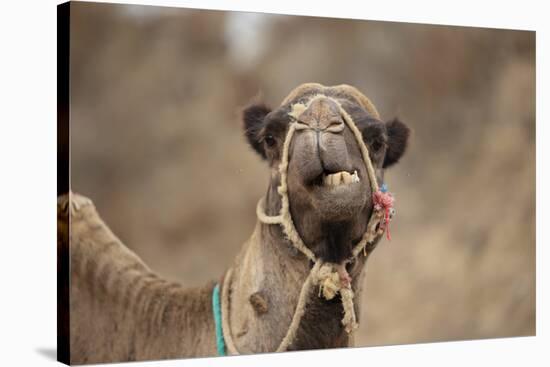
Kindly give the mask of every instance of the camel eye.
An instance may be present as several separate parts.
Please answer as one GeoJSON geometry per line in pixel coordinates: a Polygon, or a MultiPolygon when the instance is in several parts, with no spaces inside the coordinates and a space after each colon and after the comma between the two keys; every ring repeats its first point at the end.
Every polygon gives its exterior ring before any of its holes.
{"type": "Polygon", "coordinates": [[[271,135],[266,135],[264,138],[264,140],[266,144],[268,147],[271,147],[276,144],[274,143],[276,142],[274,137],[271,135]]]}
{"type": "Polygon", "coordinates": [[[383,144],[384,143],[378,140],[374,140],[372,143],[372,150],[375,152],[377,152],[382,148],[383,144]]]}

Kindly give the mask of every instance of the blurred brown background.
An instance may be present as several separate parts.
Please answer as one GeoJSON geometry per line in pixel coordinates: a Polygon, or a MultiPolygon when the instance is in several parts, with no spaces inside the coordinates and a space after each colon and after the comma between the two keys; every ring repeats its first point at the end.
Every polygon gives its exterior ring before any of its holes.
{"type": "Polygon", "coordinates": [[[386,120],[398,115],[415,130],[410,148],[402,162],[387,172],[387,183],[396,196],[398,215],[392,226],[392,242],[383,241],[368,262],[358,345],[377,345],[535,334],[535,34],[531,32],[361,21],[119,5],[71,3],[71,99],[72,189],[91,197],[113,231],[157,272],[192,286],[219,277],[251,233],[255,223],[255,204],[267,189],[268,169],[244,142],[239,119],[239,110],[257,94],[274,107],[298,84],[313,81],[328,85],[346,83],[356,86],[372,99],[386,120]]]}

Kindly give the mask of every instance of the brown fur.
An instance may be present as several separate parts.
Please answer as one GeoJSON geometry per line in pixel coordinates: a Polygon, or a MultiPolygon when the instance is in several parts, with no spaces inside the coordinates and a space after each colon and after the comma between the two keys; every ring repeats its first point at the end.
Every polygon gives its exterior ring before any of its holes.
{"type": "MultiPolygon", "coordinates": [[[[112,362],[216,355],[214,323],[211,303],[212,283],[199,288],[187,289],[177,283],[166,281],[154,273],[109,230],[89,200],[73,194],[68,204],[68,196],[61,197],[58,207],[58,227],[67,228],[66,211],[71,207],[70,236],[71,281],[70,288],[70,342],[72,363],[112,362]]],[[[255,230],[234,261],[232,282],[230,286],[229,320],[235,345],[241,353],[274,352],[285,335],[293,315],[301,287],[311,268],[311,262],[290,244],[283,234],[280,226],[257,223],[255,230]]],[[[346,130],[341,133],[325,133],[323,129],[339,118],[330,105],[321,103],[304,112],[305,123],[318,124],[320,130],[316,138],[299,133],[293,142],[289,170],[289,194],[292,216],[301,237],[319,257],[333,261],[340,261],[349,256],[351,245],[357,243],[365,229],[372,207],[368,182],[353,195],[361,195],[362,199],[339,207],[323,206],[330,197],[321,197],[321,201],[312,207],[310,187],[324,170],[340,171],[342,162],[362,172],[360,154],[353,136],[346,130]],[[310,139],[324,139],[316,144],[310,139]]],[[[393,144],[374,107],[354,88],[348,86],[326,87],[316,84],[308,84],[294,90],[280,107],[272,112],[263,105],[249,108],[244,113],[246,135],[253,148],[267,160],[272,168],[270,184],[266,196],[266,212],[271,215],[278,213],[281,203],[276,189],[281,181],[277,170],[280,150],[288,124],[289,103],[298,101],[309,95],[324,91],[339,99],[362,132],[367,144],[381,144],[371,158],[381,177],[386,150],[393,144]],[[273,145],[265,142],[266,134],[273,135],[273,145]]],[[[350,340],[341,323],[342,305],[338,297],[328,301],[320,298],[313,290],[308,299],[306,311],[290,350],[350,346],[350,340]]],[[[360,299],[362,278],[366,257],[362,256],[348,266],[356,299],[360,299]]],[[[402,138],[407,126],[393,123],[394,134],[402,138]]],[[[404,147],[394,147],[392,161],[396,161],[404,151],[404,147]]],[[[67,238],[60,237],[59,247],[67,251],[67,238]]],[[[356,314],[360,315],[359,304],[355,302],[356,314]]]]}

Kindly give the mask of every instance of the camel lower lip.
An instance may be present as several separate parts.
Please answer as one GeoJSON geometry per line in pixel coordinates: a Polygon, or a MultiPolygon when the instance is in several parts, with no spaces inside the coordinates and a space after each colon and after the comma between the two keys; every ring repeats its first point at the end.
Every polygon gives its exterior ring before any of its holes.
{"type": "Polygon", "coordinates": [[[322,217],[324,221],[338,221],[347,220],[359,214],[366,202],[366,186],[359,182],[347,184],[343,184],[338,186],[328,186],[322,185],[314,186],[311,195],[312,203],[316,209],[317,213],[322,217]]]}
{"type": "Polygon", "coordinates": [[[343,184],[336,186],[328,186],[324,185],[320,187],[320,189],[326,192],[335,193],[341,193],[350,192],[354,190],[361,184],[357,182],[353,182],[355,183],[343,184]]]}
{"type": "Polygon", "coordinates": [[[336,186],[332,185],[319,185],[315,186],[315,191],[320,194],[327,199],[327,195],[333,197],[343,197],[352,196],[356,194],[361,187],[361,182],[351,182],[353,183],[341,184],[336,186]]]}

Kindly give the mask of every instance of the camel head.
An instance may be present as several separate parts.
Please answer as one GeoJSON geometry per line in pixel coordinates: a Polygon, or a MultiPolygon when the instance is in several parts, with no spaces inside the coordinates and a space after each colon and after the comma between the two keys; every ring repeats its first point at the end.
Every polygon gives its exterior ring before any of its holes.
{"type": "Polygon", "coordinates": [[[272,109],[261,103],[255,103],[245,109],[243,115],[245,134],[252,148],[268,163],[271,170],[270,184],[266,199],[266,211],[270,214],[276,214],[281,206],[281,199],[277,189],[281,183],[281,164],[286,141],[287,145],[288,164],[285,168],[289,208],[292,220],[302,240],[316,256],[326,261],[338,263],[351,256],[352,247],[361,239],[373,209],[372,189],[366,165],[357,138],[363,139],[379,185],[383,182],[383,171],[397,162],[405,152],[410,130],[405,124],[396,119],[386,122],[381,120],[374,106],[363,94],[353,87],[345,85],[330,87],[310,83],[299,86],[286,97],[278,108],[272,109]],[[293,133],[291,139],[287,139],[289,128],[294,122],[298,128],[293,133]],[[346,113],[358,130],[356,135],[345,119],[346,113]]]}

